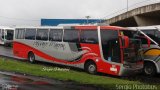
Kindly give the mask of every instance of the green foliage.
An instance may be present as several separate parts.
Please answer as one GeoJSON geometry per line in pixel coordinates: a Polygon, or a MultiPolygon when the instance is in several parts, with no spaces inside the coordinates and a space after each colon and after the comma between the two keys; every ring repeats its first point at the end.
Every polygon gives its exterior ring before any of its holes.
{"type": "Polygon", "coordinates": [[[68,81],[72,81],[83,84],[91,84],[97,86],[99,86],[105,88],[115,88],[115,85],[118,84],[142,84],[141,82],[137,81],[131,81],[124,79],[117,78],[104,76],[96,75],[91,75],[85,72],[78,71],[66,68],[62,68],[53,66],[47,66],[35,64],[32,64],[28,62],[23,62],[10,59],[0,58],[0,70],[2,70],[14,72],[28,74],[36,76],[46,77],[61,80],[68,81]]]}

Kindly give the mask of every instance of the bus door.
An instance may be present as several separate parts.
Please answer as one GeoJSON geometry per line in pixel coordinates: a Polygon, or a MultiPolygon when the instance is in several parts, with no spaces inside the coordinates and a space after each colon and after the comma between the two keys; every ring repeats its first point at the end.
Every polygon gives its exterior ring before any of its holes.
{"type": "Polygon", "coordinates": [[[109,48],[108,46],[109,50],[108,52],[109,54],[108,60],[111,60],[113,62],[117,62],[118,61],[119,63],[120,59],[120,47],[118,41],[118,39],[112,39],[114,40],[109,40],[108,43],[109,48]]]}
{"type": "Polygon", "coordinates": [[[120,55],[121,57],[120,49],[121,51],[118,37],[118,32],[114,30],[101,30],[101,39],[103,55],[104,59],[108,61],[113,62],[120,63],[121,62],[121,58],[120,55]]]}

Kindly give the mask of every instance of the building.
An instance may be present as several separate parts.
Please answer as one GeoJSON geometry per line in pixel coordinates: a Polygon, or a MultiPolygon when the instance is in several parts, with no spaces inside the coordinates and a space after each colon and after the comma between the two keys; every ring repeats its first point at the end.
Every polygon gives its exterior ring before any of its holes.
{"type": "Polygon", "coordinates": [[[85,24],[89,23],[93,24],[94,23],[99,23],[103,21],[99,19],[41,19],[41,26],[56,26],[62,24],[85,24]]]}

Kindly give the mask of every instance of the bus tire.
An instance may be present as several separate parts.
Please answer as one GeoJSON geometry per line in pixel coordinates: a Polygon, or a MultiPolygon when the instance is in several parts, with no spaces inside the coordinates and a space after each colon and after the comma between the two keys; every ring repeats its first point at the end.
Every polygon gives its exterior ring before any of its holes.
{"type": "Polygon", "coordinates": [[[97,68],[96,64],[92,61],[89,61],[85,63],[85,71],[86,71],[90,74],[96,74],[97,72],[97,68]]]}
{"type": "Polygon", "coordinates": [[[155,76],[156,74],[156,68],[154,64],[150,62],[146,62],[145,64],[144,62],[144,69],[143,70],[145,75],[150,76],[155,76]]]}
{"type": "Polygon", "coordinates": [[[29,52],[28,57],[28,61],[31,63],[35,63],[35,56],[33,52],[29,52]]]}

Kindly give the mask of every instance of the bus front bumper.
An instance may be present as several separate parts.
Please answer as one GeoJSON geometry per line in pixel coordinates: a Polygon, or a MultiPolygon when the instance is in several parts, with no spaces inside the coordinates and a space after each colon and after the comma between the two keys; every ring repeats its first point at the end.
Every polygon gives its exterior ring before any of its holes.
{"type": "Polygon", "coordinates": [[[143,65],[139,65],[139,66],[136,67],[138,68],[130,68],[122,67],[122,68],[120,72],[120,76],[130,76],[142,73],[143,71],[143,65]]]}

